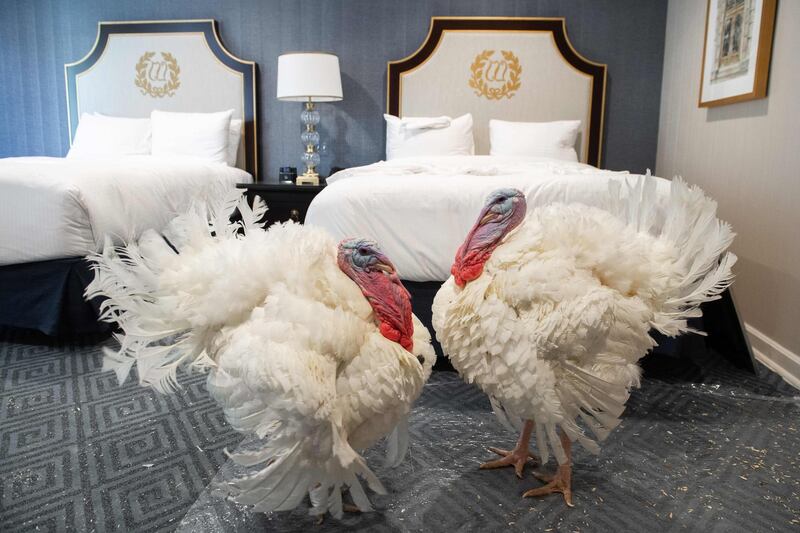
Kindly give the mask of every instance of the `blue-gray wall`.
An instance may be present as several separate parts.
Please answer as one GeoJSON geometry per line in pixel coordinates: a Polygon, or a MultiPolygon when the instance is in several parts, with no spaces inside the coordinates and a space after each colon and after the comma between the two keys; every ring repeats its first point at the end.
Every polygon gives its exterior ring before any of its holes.
{"type": "Polygon", "coordinates": [[[641,171],[655,166],[667,0],[240,0],[0,0],[0,157],[24,155],[64,155],[68,148],[63,64],[81,58],[93,45],[98,20],[127,20],[211,18],[219,21],[222,40],[235,55],[257,61],[260,71],[259,98],[261,165],[273,177],[280,166],[299,162],[300,105],[275,100],[277,56],[285,51],[328,50],[340,56],[344,97],[343,102],[320,105],[323,117],[322,133],[329,143],[329,154],[323,158],[322,171],[331,165],[348,166],[371,163],[384,157],[385,62],[412,54],[426,37],[430,16],[519,16],[566,17],[568,34],[576,49],[587,58],[608,64],[608,84],[603,165],[608,168],[641,171]]]}

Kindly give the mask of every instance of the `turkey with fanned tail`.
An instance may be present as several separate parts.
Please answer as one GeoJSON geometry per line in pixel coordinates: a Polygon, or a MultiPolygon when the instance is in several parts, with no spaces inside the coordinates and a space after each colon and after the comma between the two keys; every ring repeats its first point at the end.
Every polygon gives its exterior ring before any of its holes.
{"type": "Polygon", "coordinates": [[[116,371],[121,382],[136,364],[140,383],[165,393],[175,390],[177,368],[209,370],[207,386],[235,430],[262,438],[258,449],[231,454],[234,460],[249,467],[247,475],[226,482],[222,489],[238,502],[265,512],[294,509],[309,494],[312,514],[342,516],[342,492],[348,490],[356,508],[366,512],[372,508],[359,477],[376,493],[386,492],[359,453],[388,435],[388,464],[397,465],[408,448],[406,418],[436,360],[427,329],[412,314],[409,294],[401,283],[391,262],[372,241],[352,239],[336,244],[323,230],[291,223],[275,225],[265,231],[257,223],[267,209],[258,198],[252,209],[239,194],[228,194],[218,203],[198,205],[175,219],[163,233],[148,230],[138,241],[116,249],[109,242],[101,254],[93,256],[95,275],[86,297],[104,296],[102,319],[120,324],[120,351],[107,350],[103,369],[116,371]],[[231,222],[231,214],[238,209],[239,220],[231,222]]]}
{"type": "Polygon", "coordinates": [[[604,209],[578,204],[554,204],[527,212],[525,195],[517,189],[501,189],[490,195],[476,222],[457,252],[450,276],[433,300],[433,325],[443,349],[466,382],[476,383],[488,396],[500,421],[521,434],[514,450],[489,449],[501,458],[482,464],[481,468],[514,467],[519,478],[530,459],[546,462],[551,451],[559,464],[554,476],[535,475],[547,484],[527,491],[525,497],[560,492],[571,507],[571,443],[576,441],[592,453],[599,453],[599,445],[619,423],[631,388],[639,385],[640,371],[637,361],[656,344],[649,333],[652,328],[671,337],[691,330],[686,319],[701,316],[700,303],[718,298],[731,282],[735,255],[726,252],[734,237],[729,225],[716,219],[716,203],[678,178],[669,183],[648,175],[610,183],[604,209]],[[541,458],[535,458],[529,451],[529,440],[534,434],[541,458]],[[669,194],[657,194],[658,182],[669,187],[669,194]]]}

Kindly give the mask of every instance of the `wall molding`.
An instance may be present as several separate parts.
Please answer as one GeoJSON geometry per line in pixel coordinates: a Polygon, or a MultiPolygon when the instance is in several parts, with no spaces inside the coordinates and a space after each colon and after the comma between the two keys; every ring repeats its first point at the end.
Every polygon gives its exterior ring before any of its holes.
{"type": "Polygon", "coordinates": [[[771,370],[782,376],[784,380],[796,388],[800,389],[800,355],[793,352],[748,323],[745,323],[745,329],[748,335],[752,350],[755,358],[766,366],[771,370]]]}

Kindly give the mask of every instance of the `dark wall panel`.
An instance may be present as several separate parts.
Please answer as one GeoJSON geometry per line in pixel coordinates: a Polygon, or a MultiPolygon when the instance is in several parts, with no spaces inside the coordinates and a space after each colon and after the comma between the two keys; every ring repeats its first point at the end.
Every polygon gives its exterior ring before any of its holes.
{"type": "Polygon", "coordinates": [[[667,0],[249,0],[231,1],[209,0],[2,0],[0,10],[0,157],[27,155],[65,155],[68,145],[63,64],[81,58],[93,45],[98,20],[218,19],[223,42],[235,54],[258,62],[260,71],[259,98],[261,165],[273,177],[280,165],[299,165],[300,105],[275,100],[277,55],[285,51],[326,50],[340,55],[344,101],[321,105],[323,138],[328,146],[320,168],[325,173],[330,165],[349,166],[371,163],[384,157],[385,62],[412,54],[426,37],[430,16],[523,16],[566,17],[568,35],[578,51],[591,60],[608,63],[609,68],[604,155],[604,167],[640,171],[655,164],[667,0]]]}

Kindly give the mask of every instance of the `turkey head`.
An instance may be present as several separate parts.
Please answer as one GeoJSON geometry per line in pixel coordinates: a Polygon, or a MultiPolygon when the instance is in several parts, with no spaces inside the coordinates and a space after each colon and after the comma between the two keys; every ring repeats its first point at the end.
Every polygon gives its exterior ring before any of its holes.
{"type": "Polygon", "coordinates": [[[483,271],[484,265],[494,250],[502,241],[504,237],[521,223],[527,211],[525,195],[520,191],[512,188],[504,188],[495,191],[488,196],[485,206],[480,213],[477,221],[458,250],[451,271],[457,285],[463,288],[467,282],[478,278],[483,271]]]}
{"type": "Polygon", "coordinates": [[[340,269],[358,285],[372,308],[381,334],[388,339],[398,343],[409,352],[413,350],[413,330],[412,311],[410,295],[401,282],[392,263],[379,249],[375,242],[363,239],[348,239],[339,243],[337,261],[340,269]]]}

